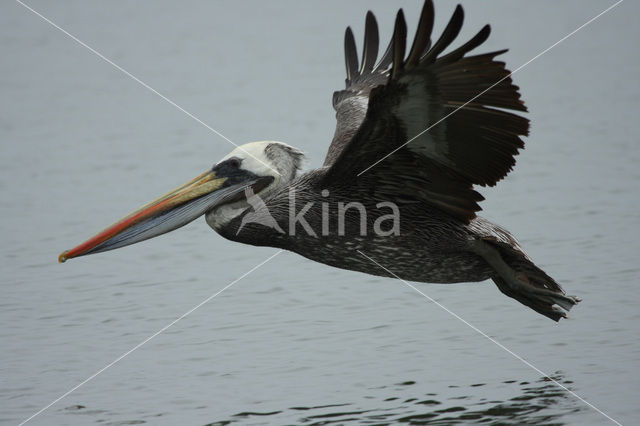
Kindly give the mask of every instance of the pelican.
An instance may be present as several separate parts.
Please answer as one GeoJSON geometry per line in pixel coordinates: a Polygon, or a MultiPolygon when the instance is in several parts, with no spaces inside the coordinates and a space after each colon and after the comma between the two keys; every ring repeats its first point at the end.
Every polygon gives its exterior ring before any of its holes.
{"type": "Polygon", "coordinates": [[[492,279],[502,293],[558,322],[580,299],[566,295],[560,285],[532,262],[516,239],[505,229],[477,215],[483,198],[473,186],[492,186],[506,176],[515,164],[514,156],[524,147],[521,137],[528,135],[529,120],[516,112],[528,111],[504,63],[495,59],[506,50],[470,55],[490,34],[489,24],[460,46],[445,53],[463,26],[463,8],[458,4],[440,38],[431,43],[435,9],[431,0],[424,3],[412,46],[406,54],[407,29],[402,8],[397,12],[392,38],[378,62],[379,43],[378,27],[372,11],[367,12],[361,62],[350,27],[345,34],[346,87],[332,95],[338,125],[322,167],[302,173],[303,151],[279,141],[260,141],[239,146],[201,175],[129,215],[87,241],[59,255],[59,261],[118,248],[170,232],[204,215],[208,224],[224,238],[241,243],[289,250],[312,260],[338,268],[409,281],[435,283],[473,282],[492,279]]]}

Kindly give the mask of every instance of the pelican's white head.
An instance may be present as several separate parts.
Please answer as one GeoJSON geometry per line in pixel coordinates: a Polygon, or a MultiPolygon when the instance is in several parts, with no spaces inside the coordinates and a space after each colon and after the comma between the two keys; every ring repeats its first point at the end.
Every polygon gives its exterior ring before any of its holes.
{"type": "Polygon", "coordinates": [[[304,156],[301,151],[284,143],[275,141],[260,141],[246,144],[238,147],[209,170],[178,188],[141,208],[85,242],[70,250],[64,252],[58,257],[61,263],[70,258],[114,249],[148,239],[176,229],[205,214],[208,224],[216,230],[244,212],[250,205],[247,201],[247,195],[256,195],[263,199],[270,193],[286,184],[295,178],[303,163],[304,156]]]}
{"type": "MultiPolygon", "coordinates": [[[[251,193],[263,199],[273,191],[285,185],[296,177],[304,162],[305,156],[299,149],[278,141],[259,141],[241,145],[235,149],[214,166],[213,170],[219,169],[220,174],[230,175],[229,167],[235,168],[244,176],[261,178],[264,185],[251,185],[251,193]]],[[[239,196],[230,202],[219,204],[206,213],[206,221],[216,231],[233,219],[243,213],[250,206],[245,196],[239,196]]]]}
{"type": "Polygon", "coordinates": [[[294,179],[301,168],[305,158],[303,152],[296,148],[282,142],[276,141],[259,141],[245,144],[236,148],[219,162],[218,165],[223,164],[232,159],[237,159],[240,163],[240,169],[248,171],[258,176],[270,176],[274,177],[274,183],[268,186],[272,189],[280,186],[294,179]]]}

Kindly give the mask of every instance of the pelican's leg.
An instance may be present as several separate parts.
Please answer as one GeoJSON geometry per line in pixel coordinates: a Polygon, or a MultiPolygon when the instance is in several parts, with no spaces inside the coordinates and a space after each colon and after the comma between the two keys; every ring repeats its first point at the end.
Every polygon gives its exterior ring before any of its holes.
{"type": "Polygon", "coordinates": [[[568,311],[581,299],[565,295],[560,287],[531,261],[520,253],[513,251],[511,255],[515,254],[519,257],[518,261],[512,263],[517,264],[514,268],[506,262],[501,253],[499,248],[488,242],[481,239],[475,239],[472,244],[472,250],[483,258],[495,271],[497,276],[492,277],[500,289],[504,293],[531,307],[537,311],[554,319],[567,316],[561,308],[568,311]],[[507,288],[503,288],[506,283],[507,288]]]}

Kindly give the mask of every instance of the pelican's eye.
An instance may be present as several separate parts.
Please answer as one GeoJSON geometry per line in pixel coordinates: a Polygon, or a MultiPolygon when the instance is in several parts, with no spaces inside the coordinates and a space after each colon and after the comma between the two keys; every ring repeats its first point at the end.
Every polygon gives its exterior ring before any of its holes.
{"type": "Polygon", "coordinates": [[[236,158],[232,158],[228,160],[227,164],[231,167],[235,169],[241,168],[240,167],[240,160],[236,158]]]}

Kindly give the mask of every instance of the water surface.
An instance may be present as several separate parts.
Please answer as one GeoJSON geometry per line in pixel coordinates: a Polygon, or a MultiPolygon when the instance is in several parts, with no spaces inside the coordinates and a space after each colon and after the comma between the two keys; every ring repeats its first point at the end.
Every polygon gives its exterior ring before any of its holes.
{"type": "MultiPolygon", "coordinates": [[[[0,6],[1,115],[0,185],[2,294],[0,298],[0,423],[19,423],[271,255],[276,250],[241,246],[219,238],[201,219],[175,233],[120,250],[56,264],[57,253],[75,245],[138,206],[202,172],[234,147],[17,4],[7,1],[0,6]]],[[[400,282],[330,268],[284,252],[32,420],[31,424],[251,424],[404,423],[607,424],[607,419],[400,282]]],[[[483,190],[485,216],[507,227],[519,237],[533,259],[569,291],[585,300],[558,325],[500,294],[491,282],[417,287],[623,424],[639,423],[638,393],[640,389],[639,282],[640,277],[638,104],[640,100],[637,3],[626,2],[520,71],[515,78],[531,111],[532,133],[513,173],[494,189],[483,190]]],[[[331,92],[343,86],[342,37],[345,26],[352,25],[360,42],[366,9],[376,11],[384,38],[389,37],[396,7],[403,6],[412,29],[420,11],[416,2],[361,2],[196,2],[32,2],[28,4],[236,142],[279,138],[308,152],[311,167],[320,165],[334,130],[331,92]]],[[[465,2],[467,38],[489,21],[495,30],[485,49],[512,48],[504,58],[513,70],[603,10],[610,2],[574,0],[558,4],[504,1],[465,2]]],[[[438,2],[436,28],[442,29],[454,4],[438,2]]]]}

